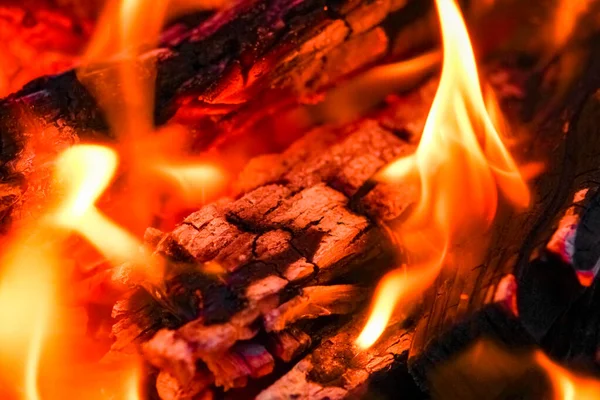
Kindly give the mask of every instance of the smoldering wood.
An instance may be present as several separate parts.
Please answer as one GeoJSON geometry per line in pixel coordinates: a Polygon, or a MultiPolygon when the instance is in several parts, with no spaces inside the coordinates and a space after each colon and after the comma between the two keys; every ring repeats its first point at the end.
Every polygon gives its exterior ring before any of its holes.
{"type": "Polygon", "coordinates": [[[377,343],[367,350],[360,349],[354,343],[366,321],[367,312],[363,312],[356,315],[339,330],[323,338],[321,343],[282,377],[258,395],[257,400],[311,399],[333,400],[357,398],[367,393],[369,383],[393,369],[398,380],[408,376],[406,362],[412,338],[412,331],[397,323],[392,325],[377,343]]]}
{"type": "MultiPolygon", "coordinates": [[[[193,114],[191,123],[203,127],[198,142],[190,145],[198,151],[216,143],[215,139],[223,135],[237,135],[241,131],[248,132],[248,122],[261,123],[261,119],[280,112],[283,105],[293,103],[388,55],[391,51],[390,43],[405,23],[391,23],[416,18],[423,13],[422,8],[404,0],[379,0],[371,4],[353,1],[329,3],[323,0],[259,2],[241,1],[233,9],[218,13],[196,27],[171,31],[160,48],[149,53],[157,66],[155,122],[162,125],[179,110],[178,120],[190,123],[189,114],[193,114]],[[181,105],[190,104],[189,112],[181,105]],[[244,121],[245,127],[239,127],[239,121],[244,121]],[[275,97],[280,100],[264,101],[275,97]]],[[[106,122],[93,96],[80,81],[75,71],[68,71],[59,75],[40,78],[26,85],[23,89],[0,102],[0,156],[3,187],[2,213],[6,223],[27,215],[34,207],[23,207],[24,203],[38,203],[46,193],[45,183],[51,172],[40,155],[38,138],[42,137],[49,157],[66,147],[83,140],[108,140],[106,122]],[[38,187],[37,191],[28,191],[26,187],[38,187]],[[19,188],[22,194],[15,196],[15,188],[19,188]]],[[[96,74],[108,75],[114,67],[109,64],[97,66],[96,74]]],[[[221,137],[219,146],[229,146],[221,137]]],[[[143,74],[145,64],[139,64],[143,74]]]]}
{"type": "MultiPolygon", "coordinates": [[[[392,107],[373,118],[336,129],[325,127],[312,132],[281,154],[263,156],[253,160],[240,177],[236,199],[222,201],[198,211],[172,232],[147,231],[146,242],[173,262],[173,269],[179,271],[167,285],[167,295],[174,308],[165,310],[146,292],[139,288],[115,306],[115,350],[126,348],[132,341],[145,342],[161,328],[169,328],[155,364],[168,367],[162,371],[161,386],[176,384],[183,392],[199,373],[195,358],[180,357],[187,352],[176,334],[185,323],[192,325],[187,331],[196,338],[226,338],[217,344],[200,342],[227,357],[225,366],[208,357],[209,367],[219,372],[222,386],[235,387],[271,368],[267,355],[255,363],[234,352],[242,338],[257,350],[264,344],[251,341],[261,329],[251,322],[296,296],[301,287],[326,284],[347,275],[379,256],[365,251],[371,238],[379,243],[386,236],[373,221],[390,221],[402,215],[413,200],[410,189],[378,184],[363,192],[365,182],[381,167],[398,156],[410,153],[427,108],[424,101],[413,106],[417,113],[392,107]],[[226,275],[198,273],[207,262],[216,262],[226,270],[226,275]],[[219,329],[234,334],[210,336],[219,329]],[[341,227],[332,222],[340,219],[344,222],[341,227]],[[418,121],[411,129],[407,120],[418,121]],[[388,203],[386,196],[400,200],[388,203]]],[[[550,174],[535,184],[542,198],[529,214],[507,220],[499,229],[486,264],[441,276],[431,293],[443,293],[427,299],[424,314],[417,327],[417,339],[412,343],[411,370],[422,379],[431,365],[443,360],[476,337],[490,334],[514,343],[531,342],[531,336],[505,307],[492,302],[499,282],[515,264],[524,269],[534,248],[554,231],[546,215],[559,215],[561,207],[580,185],[571,181],[596,180],[596,165],[591,165],[597,144],[578,146],[588,135],[591,124],[573,127],[573,118],[584,119],[577,113],[588,93],[577,92],[565,117],[572,125],[565,140],[560,119],[536,132],[545,138],[533,154],[560,155],[570,164],[550,163],[550,174]]],[[[344,398],[358,394],[371,377],[403,361],[413,334],[403,329],[394,329],[364,357],[350,366],[349,355],[359,353],[351,344],[363,321],[356,319],[331,334],[263,396],[279,396],[278,392],[344,398]],[[319,368],[340,352],[349,356],[330,371],[319,368]]],[[[207,84],[202,100],[243,116],[245,111],[227,103],[241,92],[227,90],[248,68],[228,59],[215,74],[218,84],[207,84]]],[[[292,74],[306,68],[315,51],[325,55],[334,49],[315,40],[298,56],[296,67],[285,70],[294,77],[277,83],[302,93],[308,85],[304,74],[299,78],[292,74]]],[[[280,344],[280,359],[293,359],[313,342],[310,331],[293,343],[280,344]]],[[[48,101],[38,94],[41,87],[58,88],[61,77],[37,83],[22,93],[25,97],[13,101],[48,101]]],[[[328,17],[312,40],[324,32],[346,43],[347,35],[332,34],[347,29],[328,17]]],[[[385,42],[386,32],[375,27],[354,42],[365,46],[385,42]]],[[[69,119],[53,125],[69,144],[77,140],[69,119]]],[[[82,122],[91,114],[102,130],[94,104],[82,109],[82,122]]],[[[581,321],[581,314],[576,307],[567,320],[581,321]]],[[[190,87],[203,91],[203,82],[192,82],[190,87]]],[[[19,187],[21,177],[8,183],[11,188],[19,187]]],[[[385,260],[381,270],[394,266],[390,259],[385,260]]],[[[597,301],[589,290],[586,305],[597,301]]],[[[323,71],[323,65],[314,68],[312,78],[323,71]]],[[[277,353],[263,347],[258,354],[277,353]]],[[[388,52],[382,49],[371,61],[388,52]]],[[[589,341],[585,341],[585,354],[589,353],[589,341]]],[[[169,115],[157,115],[159,123],[169,115]]],[[[361,68],[363,60],[350,68],[361,68]]],[[[281,335],[297,327],[288,327],[281,335]]]]}
{"type": "MultiPolygon", "coordinates": [[[[155,245],[157,253],[171,261],[173,278],[166,283],[168,300],[178,308],[188,309],[175,315],[163,308],[143,289],[139,289],[116,305],[113,315],[117,320],[113,330],[116,340],[112,351],[124,350],[133,342],[142,343],[146,357],[151,363],[176,378],[184,388],[197,372],[198,361],[207,366],[222,387],[235,388],[250,376],[247,368],[222,370],[213,362],[242,341],[265,346],[273,356],[289,362],[320,340],[324,333],[289,325],[296,320],[352,311],[366,297],[355,295],[364,292],[351,284],[354,275],[358,276],[360,285],[372,288],[379,277],[395,263],[395,249],[388,241],[387,232],[372,222],[380,218],[379,207],[369,205],[370,198],[360,195],[355,203],[350,201],[378,169],[400,156],[410,154],[415,148],[413,135],[418,135],[420,127],[405,128],[398,137],[397,130],[387,130],[379,121],[393,119],[398,127],[402,121],[414,120],[415,115],[426,115],[431,97],[418,90],[405,103],[391,104],[374,119],[366,119],[341,127],[329,126],[314,129],[281,154],[262,157],[249,164],[236,184],[241,192],[237,200],[223,199],[192,214],[171,232],[147,231],[148,245],[155,245]],[[271,327],[283,331],[263,342],[260,332],[269,327],[268,320],[279,321],[271,327]],[[215,275],[204,272],[206,263],[217,263],[223,272],[215,275]],[[370,219],[354,211],[351,207],[371,210],[370,219]],[[316,313],[306,298],[320,299],[316,313]],[[292,320],[280,311],[286,308],[294,310],[292,320]],[[343,277],[345,285],[329,285],[343,277]],[[359,271],[368,264],[369,274],[359,271]],[[268,168],[268,173],[260,173],[260,168],[268,168]]],[[[403,329],[395,333],[408,337],[403,329]]],[[[422,91],[432,93],[427,84],[422,91]]]]}

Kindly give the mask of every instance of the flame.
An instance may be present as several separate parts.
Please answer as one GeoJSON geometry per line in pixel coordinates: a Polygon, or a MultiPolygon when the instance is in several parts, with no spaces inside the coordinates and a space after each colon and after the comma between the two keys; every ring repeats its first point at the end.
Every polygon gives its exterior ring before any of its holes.
{"type": "Polygon", "coordinates": [[[141,231],[151,224],[161,205],[166,194],[170,196],[178,195],[184,201],[179,207],[197,206],[204,201],[207,193],[213,194],[223,187],[223,175],[213,171],[217,166],[207,166],[206,162],[181,165],[185,147],[182,141],[191,137],[172,124],[157,130],[154,125],[156,62],[161,50],[147,51],[158,46],[161,30],[166,20],[193,9],[210,9],[225,7],[229,2],[225,0],[115,0],[108,3],[78,71],[78,77],[94,95],[105,114],[113,135],[119,139],[119,152],[127,164],[127,173],[121,178],[128,191],[121,203],[136,203],[135,209],[124,210],[119,217],[119,223],[136,232],[141,231]],[[111,60],[111,68],[102,69],[106,60],[111,60]],[[117,30],[114,26],[114,20],[118,22],[117,30]]]}
{"type": "Polygon", "coordinates": [[[491,225],[495,216],[500,191],[511,203],[524,208],[529,204],[529,192],[514,161],[503,144],[492,119],[486,109],[474,56],[467,30],[458,6],[454,0],[436,0],[443,38],[443,64],[439,86],[430,111],[418,149],[413,156],[395,161],[378,174],[377,179],[382,181],[420,184],[421,195],[420,200],[399,233],[400,239],[410,251],[409,257],[413,265],[409,269],[393,271],[384,278],[376,291],[373,309],[365,327],[356,341],[362,349],[371,346],[384,331],[397,302],[408,303],[433,283],[444,263],[448,262],[450,248],[464,246],[461,259],[472,253],[476,258],[482,244],[477,241],[491,225]]]}
{"type": "Polygon", "coordinates": [[[597,400],[600,395],[600,381],[568,369],[551,360],[542,350],[527,348],[508,348],[504,345],[488,338],[482,338],[447,362],[441,363],[431,372],[429,379],[434,398],[511,398],[515,397],[524,398],[541,398],[540,390],[544,390],[544,398],[556,400],[597,400]],[[540,377],[540,373],[548,377],[549,388],[540,377]],[[551,395],[545,393],[547,389],[551,389],[551,395]]]}
{"type": "Polygon", "coordinates": [[[165,164],[159,164],[155,167],[157,171],[169,180],[175,183],[184,197],[187,204],[192,204],[203,203],[212,193],[219,192],[223,185],[226,178],[222,170],[214,165],[204,163],[204,164],[199,163],[197,164],[177,165],[165,164]]]}
{"type": "MultiPolygon", "coordinates": [[[[107,392],[120,394],[115,398],[138,399],[139,366],[119,366],[123,371],[132,371],[132,376],[125,381],[121,375],[112,374],[107,377],[101,387],[86,383],[85,387],[80,387],[75,381],[80,367],[76,361],[67,358],[70,352],[75,353],[86,340],[78,329],[81,324],[73,323],[73,310],[65,305],[58,294],[69,290],[64,286],[64,261],[58,253],[70,232],[75,230],[115,261],[134,260],[138,257],[140,245],[135,238],[101,213],[94,205],[111,181],[117,166],[118,159],[114,151],[103,146],[87,145],[77,145],[63,152],[55,163],[55,183],[63,189],[58,206],[46,213],[37,226],[23,231],[6,244],[0,267],[0,316],[3,322],[0,326],[0,361],[1,377],[10,379],[25,400],[35,400],[55,398],[70,398],[69,393],[73,393],[73,398],[107,398],[100,393],[107,392]],[[45,362],[42,356],[42,350],[46,350],[46,344],[48,349],[58,353],[45,362]],[[57,379],[68,383],[55,388],[57,379]],[[39,378],[52,383],[40,385],[39,378]],[[50,333],[58,337],[50,341],[50,333]],[[56,325],[50,330],[49,321],[56,325]],[[44,375],[39,373],[42,364],[44,375]]],[[[101,365],[92,369],[86,368],[85,381],[105,373],[101,365]]]]}
{"type": "Polygon", "coordinates": [[[139,373],[137,369],[133,369],[127,382],[126,389],[126,395],[125,400],[140,400],[139,385],[139,373]]]}
{"type": "Polygon", "coordinates": [[[25,233],[17,236],[15,242],[20,245],[12,245],[2,260],[0,283],[0,317],[3,322],[0,326],[0,362],[3,374],[10,375],[22,370],[23,378],[16,377],[17,386],[23,386],[23,398],[29,400],[39,400],[38,383],[38,367],[42,346],[49,322],[53,315],[54,308],[51,300],[55,295],[55,257],[48,245],[49,235],[25,233]]]}
{"type": "Polygon", "coordinates": [[[57,225],[76,231],[87,239],[115,263],[130,261],[139,251],[141,243],[132,235],[102,214],[95,205],[96,201],[108,186],[112,179],[116,170],[118,157],[115,151],[99,145],[80,145],[70,148],[61,154],[56,163],[56,180],[65,184],[67,193],[60,206],[52,216],[53,222],[57,225]]]}
{"type": "Polygon", "coordinates": [[[600,381],[594,379],[578,376],[550,360],[542,351],[536,351],[534,355],[534,360],[547,374],[551,380],[554,391],[554,400],[597,400],[600,396],[600,381]]]}
{"type": "Polygon", "coordinates": [[[580,17],[585,14],[595,0],[559,0],[557,7],[554,14],[554,22],[552,25],[552,43],[555,48],[562,48],[568,41],[573,34],[576,28],[576,25],[580,17]]]}

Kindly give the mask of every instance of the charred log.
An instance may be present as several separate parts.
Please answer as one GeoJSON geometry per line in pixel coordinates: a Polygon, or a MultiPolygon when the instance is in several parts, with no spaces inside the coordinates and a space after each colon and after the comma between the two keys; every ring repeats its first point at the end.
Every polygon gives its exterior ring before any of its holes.
{"type": "MultiPolygon", "coordinates": [[[[299,2],[263,2],[243,1],[232,9],[221,12],[195,27],[170,30],[164,39],[162,47],[149,55],[157,67],[155,118],[157,124],[163,124],[177,112],[176,120],[199,127],[203,134],[190,136],[190,148],[198,151],[217,144],[214,139],[224,132],[231,135],[238,131],[250,132],[248,124],[262,124],[261,120],[275,112],[280,113],[283,105],[293,103],[389,54],[391,41],[404,23],[387,32],[379,25],[396,21],[408,21],[421,14],[421,7],[407,6],[405,1],[393,2],[384,0],[369,4],[352,1],[332,4],[311,0],[299,2]],[[259,110],[251,104],[260,105],[263,109],[259,110]],[[345,54],[353,54],[346,60],[345,54]]],[[[22,217],[20,203],[39,201],[44,193],[44,182],[50,173],[36,150],[42,145],[48,146],[55,152],[80,140],[106,138],[106,121],[93,96],[78,78],[76,72],[72,70],[61,74],[38,79],[26,85],[23,89],[0,102],[0,129],[2,133],[0,153],[2,181],[11,183],[11,190],[2,193],[2,212],[7,222],[13,217],[22,217]],[[37,194],[25,189],[29,187],[41,187],[37,194]],[[19,187],[21,196],[13,196],[13,187],[19,187]]],[[[88,70],[103,75],[110,74],[112,67],[110,63],[88,70]]],[[[276,144],[280,150],[290,143],[292,137],[276,144]]],[[[243,153],[249,154],[272,149],[257,150],[255,145],[243,153]]],[[[227,149],[228,143],[220,139],[218,146],[227,149]]],[[[239,169],[246,163],[241,159],[239,169]]]]}

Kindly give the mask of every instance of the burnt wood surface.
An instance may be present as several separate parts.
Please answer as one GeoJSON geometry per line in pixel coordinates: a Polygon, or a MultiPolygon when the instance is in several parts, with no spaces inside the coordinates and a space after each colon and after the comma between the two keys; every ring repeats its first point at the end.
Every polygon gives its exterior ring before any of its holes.
{"type": "MultiPolygon", "coordinates": [[[[312,0],[290,1],[245,0],[193,27],[176,25],[163,35],[161,48],[150,53],[157,66],[156,96],[154,117],[157,124],[162,124],[176,115],[175,120],[194,126],[190,150],[197,152],[215,144],[215,138],[222,136],[235,136],[235,132],[260,135],[244,148],[237,137],[228,142],[221,137],[219,145],[223,147],[237,147],[230,160],[238,160],[237,169],[243,167],[249,155],[287,147],[299,133],[290,137],[273,137],[274,128],[264,128],[262,120],[272,123],[273,115],[279,115],[282,105],[310,99],[310,95],[345,76],[401,50],[395,41],[403,28],[424,14],[428,7],[403,0],[378,0],[373,2],[312,0]]],[[[46,161],[63,148],[81,140],[106,139],[107,125],[95,99],[77,77],[76,71],[72,70],[55,76],[42,77],[26,85],[23,89],[0,102],[0,145],[2,213],[5,222],[33,213],[36,207],[22,207],[23,203],[37,204],[47,192],[44,183],[49,174],[46,161]]],[[[114,67],[108,62],[88,71],[107,76],[114,67]]]]}
{"type": "MultiPolygon", "coordinates": [[[[314,129],[281,154],[258,157],[249,163],[236,185],[241,191],[236,199],[223,199],[192,214],[172,231],[164,234],[153,230],[146,235],[150,246],[155,246],[155,254],[170,260],[166,296],[157,302],[146,289],[136,289],[125,299],[118,302],[113,312],[115,319],[113,352],[127,351],[132,342],[141,344],[147,359],[186,388],[203,364],[219,388],[230,389],[246,385],[252,369],[241,367],[223,369],[221,358],[235,350],[239,343],[252,343],[266,347],[273,358],[288,362],[324,338],[328,338],[320,352],[358,351],[353,342],[363,321],[355,319],[344,325],[344,317],[335,318],[323,329],[317,328],[319,318],[347,314],[364,304],[380,276],[396,263],[395,249],[389,240],[387,231],[374,222],[389,214],[398,215],[405,210],[412,193],[403,193],[404,202],[380,204],[381,197],[365,196],[361,190],[374,173],[392,160],[411,153],[421,128],[418,124],[398,130],[401,125],[421,114],[421,122],[427,112],[435,86],[434,81],[403,99],[398,99],[371,117],[339,127],[327,126],[314,129]],[[317,325],[310,325],[300,334],[285,336],[307,320],[317,318],[317,325]]],[[[327,384],[348,396],[364,388],[370,375],[404,362],[411,335],[405,328],[391,330],[388,340],[366,353],[363,364],[357,364],[353,383],[344,384],[346,377],[327,384]]],[[[340,360],[338,372],[344,367],[340,360]]]]}

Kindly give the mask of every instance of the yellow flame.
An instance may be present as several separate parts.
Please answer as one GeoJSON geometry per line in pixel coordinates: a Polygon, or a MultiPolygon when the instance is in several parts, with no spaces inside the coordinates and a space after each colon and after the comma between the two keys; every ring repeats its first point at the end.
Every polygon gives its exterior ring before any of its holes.
{"type": "Polygon", "coordinates": [[[61,154],[56,163],[56,180],[63,183],[66,188],[66,195],[60,206],[51,216],[54,224],[76,231],[87,239],[109,258],[116,263],[129,261],[139,253],[141,243],[132,235],[102,214],[97,208],[95,203],[108,186],[116,171],[118,158],[114,150],[98,145],[78,145],[70,148],[61,154]]]}
{"type": "Polygon", "coordinates": [[[25,400],[40,400],[37,381],[39,361],[44,338],[54,311],[56,260],[56,256],[48,244],[54,243],[48,233],[34,233],[29,232],[17,236],[2,259],[0,281],[0,355],[0,364],[7,363],[1,367],[4,374],[14,374],[18,370],[23,372],[23,378],[15,377],[16,386],[22,386],[25,400]]]}
{"type": "Polygon", "coordinates": [[[126,393],[125,400],[140,400],[139,385],[140,378],[138,368],[133,369],[127,382],[126,393]]]}
{"type": "Polygon", "coordinates": [[[226,178],[222,170],[213,165],[208,164],[180,165],[160,164],[156,166],[156,170],[170,180],[177,184],[181,193],[189,204],[204,202],[207,197],[212,193],[218,191],[224,184],[226,178]]]}
{"type": "Polygon", "coordinates": [[[513,204],[525,208],[529,203],[529,193],[516,165],[504,145],[485,106],[474,55],[466,27],[455,0],[436,0],[443,40],[443,64],[440,83],[430,111],[418,149],[413,156],[395,161],[384,169],[376,178],[390,182],[411,182],[420,185],[420,200],[399,233],[400,239],[410,252],[411,265],[405,273],[394,271],[386,276],[376,291],[373,309],[357,344],[364,348],[371,346],[383,332],[397,303],[411,300],[432,284],[444,263],[448,261],[449,249],[460,244],[466,247],[470,253],[476,253],[482,243],[474,243],[490,226],[496,214],[499,190],[513,204]]]}

